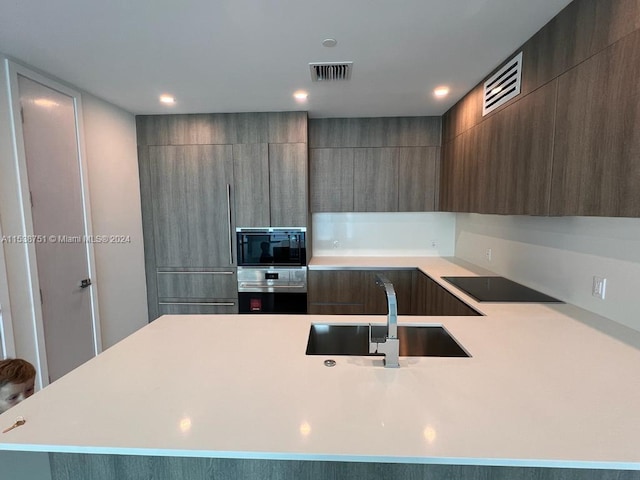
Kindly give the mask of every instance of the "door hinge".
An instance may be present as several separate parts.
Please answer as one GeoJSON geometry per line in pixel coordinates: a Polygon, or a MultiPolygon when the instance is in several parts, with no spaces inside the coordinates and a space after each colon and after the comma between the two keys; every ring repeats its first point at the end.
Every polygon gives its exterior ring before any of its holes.
{"type": "Polygon", "coordinates": [[[41,304],[42,306],[43,304],[43,294],[41,289],[39,289],[41,304]]]}
{"type": "Polygon", "coordinates": [[[23,107],[20,108],[21,121],[24,125],[24,112],[23,107]]]}
{"type": "Polygon", "coordinates": [[[30,202],[32,209],[34,204],[33,202],[33,198],[32,191],[29,192],[30,200],[30,202]]]}

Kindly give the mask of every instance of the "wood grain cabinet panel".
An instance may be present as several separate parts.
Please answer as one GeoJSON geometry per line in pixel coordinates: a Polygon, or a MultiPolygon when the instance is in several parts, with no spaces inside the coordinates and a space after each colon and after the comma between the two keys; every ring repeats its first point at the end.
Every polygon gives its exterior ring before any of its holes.
{"type": "Polygon", "coordinates": [[[157,272],[157,280],[158,296],[162,298],[232,298],[237,297],[237,278],[235,268],[231,269],[212,269],[208,271],[161,271],[157,272]]]}
{"type": "Polygon", "coordinates": [[[310,212],[354,212],[354,192],[353,188],[354,176],[354,149],[346,148],[325,148],[310,150],[309,166],[310,190],[310,212]]]}
{"type": "Polygon", "coordinates": [[[267,143],[257,143],[259,144],[233,145],[233,159],[234,181],[233,197],[235,206],[235,224],[239,227],[264,227],[270,225],[269,177],[269,151],[267,143]]]}
{"type": "Polygon", "coordinates": [[[136,117],[138,145],[184,145],[207,144],[232,144],[237,142],[237,133],[233,114],[181,114],[177,115],[160,115],[140,116],[136,117]]]}
{"type": "Polygon", "coordinates": [[[435,211],[438,179],[440,149],[436,147],[407,147],[398,149],[398,211],[404,212],[435,211]]]}
{"type": "Polygon", "coordinates": [[[440,146],[441,117],[377,117],[375,118],[341,118],[313,119],[309,120],[309,148],[355,148],[409,146],[440,146]]]}
{"type": "Polygon", "coordinates": [[[228,220],[229,203],[228,190],[233,178],[232,146],[210,145],[176,146],[149,147],[149,159],[151,187],[151,200],[153,204],[153,233],[155,245],[156,267],[212,267],[232,264],[231,245],[231,226],[228,220]]]}
{"type": "Polygon", "coordinates": [[[548,215],[551,183],[554,122],[557,82],[553,81],[526,96],[445,144],[443,148],[443,170],[441,180],[442,210],[494,214],[516,214],[548,215]]]}
{"type": "Polygon", "coordinates": [[[408,315],[412,314],[412,286],[413,270],[382,270],[378,271],[365,271],[363,277],[365,296],[365,313],[370,314],[386,315],[388,311],[387,297],[384,289],[376,284],[376,275],[380,274],[383,275],[393,284],[396,295],[397,307],[399,315],[408,315]]]}
{"type": "Polygon", "coordinates": [[[413,276],[413,298],[412,309],[414,315],[437,316],[476,316],[481,314],[460,300],[432,279],[423,273],[416,270],[413,276]]]}
{"type": "Polygon", "coordinates": [[[159,304],[159,315],[171,314],[172,315],[193,315],[222,314],[238,314],[238,306],[237,299],[232,298],[230,299],[218,299],[214,301],[161,301],[159,304]]]}
{"type": "Polygon", "coordinates": [[[553,167],[554,165],[550,214],[557,215],[640,216],[640,196],[637,189],[640,184],[640,79],[640,29],[563,75],[559,79],[557,116],[553,167]]]}
{"type": "Polygon", "coordinates": [[[308,143],[308,134],[307,125],[308,121],[306,112],[271,112],[267,114],[268,116],[268,143],[308,143]]]}
{"type": "Polygon", "coordinates": [[[364,272],[351,270],[308,270],[308,314],[358,314],[365,313],[364,272]]]}
{"type": "Polygon", "coordinates": [[[357,148],[354,154],[354,211],[359,212],[391,212],[398,211],[398,148],[357,148]]]}
{"type": "Polygon", "coordinates": [[[270,212],[271,226],[294,226],[299,227],[307,225],[308,205],[307,143],[293,143],[291,144],[269,144],[269,175],[270,201],[271,207],[270,212]]]}

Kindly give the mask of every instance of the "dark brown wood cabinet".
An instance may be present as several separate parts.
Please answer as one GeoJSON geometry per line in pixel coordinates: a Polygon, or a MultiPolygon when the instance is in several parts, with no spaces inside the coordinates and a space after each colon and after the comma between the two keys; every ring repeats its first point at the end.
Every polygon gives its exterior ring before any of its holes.
{"type": "Polygon", "coordinates": [[[438,316],[477,316],[481,314],[456,297],[425,274],[416,270],[413,279],[413,304],[412,309],[415,315],[438,316]]]}
{"type": "Polygon", "coordinates": [[[388,312],[386,295],[383,289],[376,284],[376,274],[383,274],[393,283],[397,298],[398,313],[404,315],[410,315],[412,304],[411,300],[413,275],[412,270],[309,270],[308,275],[308,314],[375,314],[386,315],[388,312]]]}
{"type": "Polygon", "coordinates": [[[308,314],[365,314],[365,272],[353,270],[308,270],[308,314]]]}
{"type": "Polygon", "coordinates": [[[403,315],[458,316],[481,315],[420,271],[414,269],[398,270],[310,270],[308,277],[308,314],[355,314],[386,315],[388,310],[385,292],[375,281],[376,274],[383,274],[393,283],[397,298],[398,314],[403,315]]]}
{"type": "Polygon", "coordinates": [[[640,217],[640,196],[637,191],[640,184],[640,80],[640,29],[579,65],[559,78],[558,99],[553,165],[553,177],[550,215],[611,216],[640,217]]]}
{"type": "Polygon", "coordinates": [[[623,0],[575,0],[519,49],[524,54],[521,95],[482,118],[482,82],[444,115],[440,195],[440,209],[446,211],[520,215],[640,216],[640,198],[636,193],[640,178],[640,84],[637,80],[640,76],[640,4],[623,0]]]}

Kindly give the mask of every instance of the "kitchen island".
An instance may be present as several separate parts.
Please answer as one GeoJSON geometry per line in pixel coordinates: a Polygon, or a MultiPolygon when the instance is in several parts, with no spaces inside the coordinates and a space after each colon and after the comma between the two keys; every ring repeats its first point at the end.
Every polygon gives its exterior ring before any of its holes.
{"type": "Polygon", "coordinates": [[[385,323],[385,316],[243,315],[163,316],[1,416],[0,427],[7,427],[21,414],[28,423],[0,437],[0,450],[51,452],[52,478],[173,478],[178,472],[186,478],[252,478],[406,478],[411,476],[437,478],[594,478],[640,478],[640,450],[636,445],[640,427],[640,334],[568,304],[478,304],[439,278],[443,276],[483,273],[447,259],[432,258],[412,264],[485,315],[474,317],[399,317],[400,324],[443,325],[472,357],[401,357],[399,369],[384,368],[381,357],[307,356],[305,352],[310,323],[385,323]],[[328,357],[337,361],[333,368],[323,365],[328,357]]]}

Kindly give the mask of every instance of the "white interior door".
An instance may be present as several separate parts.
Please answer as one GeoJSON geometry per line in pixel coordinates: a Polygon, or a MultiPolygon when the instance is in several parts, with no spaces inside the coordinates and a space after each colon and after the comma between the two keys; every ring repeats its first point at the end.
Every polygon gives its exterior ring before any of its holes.
{"type": "Polygon", "coordinates": [[[76,117],[76,106],[74,98],[19,74],[18,87],[22,112],[22,127],[28,182],[31,200],[31,212],[38,280],[40,289],[42,320],[49,380],[54,381],[94,356],[96,352],[91,286],[82,288],[81,281],[90,279],[90,274],[85,223],[81,168],[76,117]]]}

